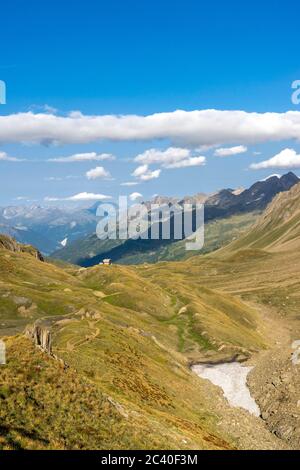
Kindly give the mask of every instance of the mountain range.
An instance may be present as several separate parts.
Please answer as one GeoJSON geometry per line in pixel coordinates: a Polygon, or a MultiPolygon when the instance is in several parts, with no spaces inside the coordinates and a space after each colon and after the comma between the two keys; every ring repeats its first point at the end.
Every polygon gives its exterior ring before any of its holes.
{"type": "Polygon", "coordinates": [[[11,206],[0,208],[0,233],[6,234],[13,237],[21,243],[27,243],[35,245],[43,254],[48,255],[62,246],[67,243],[86,236],[90,233],[94,231],[97,219],[89,209],[75,209],[52,207],[44,207],[37,205],[28,206],[22,205],[20,206],[11,206]]]}
{"type": "MultiPolygon", "coordinates": [[[[189,196],[181,199],[157,197],[152,201],[144,203],[149,211],[151,202],[158,204],[168,205],[190,203],[205,203],[205,243],[202,252],[206,253],[212,251],[229,242],[254,223],[259,215],[278,193],[286,191],[299,182],[299,178],[294,173],[290,172],[280,177],[275,175],[255,183],[249,188],[244,190],[224,189],[212,195],[198,194],[193,197],[189,196]]],[[[78,239],[57,251],[53,253],[52,257],[86,267],[97,264],[104,258],[109,258],[116,262],[123,264],[139,264],[145,262],[152,262],[183,259],[195,255],[194,251],[186,252],[185,247],[185,240],[179,240],[172,237],[172,232],[169,240],[160,239],[156,240],[148,239],[108,240],[101,240],[93,233],[82,239],[78,239]]],[[[94,214],[96,211],[97,204],[93,209],[94,214]]]]}
{"type": "MultiPolygon", "coordinates": [[[[116,261],[123,263],[137,263],[141,262],[184,258],[186,254],[182,242],[174,239],[153,241],[129,240],[121,242],[117,240],[100,241],[95,234],[95,229],[99,220],[96,214],[99,203],[95,203],[92,207],[88,208],[45,207],[37,205],[29,205],[9,206],[0,208],[0,233],[5,234],[14,238],[21,243],[34,245],[46,256],[52,255],[57,258],[85,266],[96,264],[102,257],[109,257],[116,261]]],[[[229,232],[234,236],[238,235],[242,229],[248,228],[256,219],[256,215],[267,205],[278,192],[287,190],[299,180],[292,172],[279,178],[274,176],[264,181],[259,181],[246,190],[224,189],[214,194],[208,195],[201,193],[181,198],[157,196],[144,204],[149,208],[151,203],[168,205],[190,203],[205,203],[205,216],[206,222],[224,220],[224,223],[217,222],[217,227],[208,227],[206,240],[209,240],[203,252],[210,251],[231,240],[229,232]],[[229,219],[237,214],[238,218],[229,219]]]]}

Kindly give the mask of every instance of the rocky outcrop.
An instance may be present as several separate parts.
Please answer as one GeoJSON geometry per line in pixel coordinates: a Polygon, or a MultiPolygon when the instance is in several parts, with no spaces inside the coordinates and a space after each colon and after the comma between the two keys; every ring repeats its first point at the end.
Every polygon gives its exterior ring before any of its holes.
{"type": "Polygon", "coordinates": [[[26,328],[25,332],[25,336],[29,338],[34,342],[36,346],[40,347],[43,351],[50,355],[52,355],[52,338],[50,330],[44,326],[43,326],[39,324],[34,324],[36,325],[31,325],[26,328]]]}
{"type": "Polygon", "coordinates": [[[37,323],[27,326],[24,333],[26,337],[33,341],[35,345],[45,353],[58,362],[63,369],[65,370],[69,368],[69,366],[64,360],[53,353],[52,348],[52,334],[50,330],[47,326],[41,324],[41,323],[37,322],[37,323]]]}
{"type": "Polygon", "coordinates": [[[40,252],[40,251],[32,247],[29,247],[32,249],[31,254],[38,260],[42,262],[46,261],[44,259],[44,258],[40,252]]]}
{"type": "Polygon", "coordinates": [[[5,249],[9,251],[16,252],[27,253],[34,257],[40,261],[44,262],[44,259],[42,255],[37,249],[30,245],[26,245],[20,244],[17,242],[12,238],[8,236],[0,234],[0,249],[5,249]]]}

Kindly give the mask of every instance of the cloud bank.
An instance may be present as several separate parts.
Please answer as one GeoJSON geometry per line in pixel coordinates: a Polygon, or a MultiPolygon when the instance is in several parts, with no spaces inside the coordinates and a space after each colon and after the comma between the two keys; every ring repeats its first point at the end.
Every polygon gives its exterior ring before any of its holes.
{"type": "Polygon", "coordinates": [[[167,139],[174,144],[192,147],[235,144],[254,144],[262,142],[287,140],[294,139],[300,140],[300,111],[290,111],[283,113],[251,113],[239,110],[233,111],[208,110],[187,111],[179,110],[173,112],[152,114],[147,116],[131,115],[84,115],[79,112],[74,112],[65,117],[44,113],[37,113],[29,112],[0,116],[0,143],[8,142],[34,142],[47,145],[52,144],[66,144],[87,143],[101,140],[120,141],[147,141],[155,139],[167,139]]]}

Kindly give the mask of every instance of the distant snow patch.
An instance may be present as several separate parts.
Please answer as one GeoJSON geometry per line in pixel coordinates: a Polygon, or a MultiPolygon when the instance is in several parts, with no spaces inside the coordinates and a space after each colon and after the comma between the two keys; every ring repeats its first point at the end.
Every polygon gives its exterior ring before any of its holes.
{"type": "Polygon", "coordinates": [[[67,245],[68,239],[69,238],[66,238],[59,243],[64,247],[67,245]]]}
{"type": "Polygon", "coordinates": [[[269,176],[265,178],[260,180],[262,182],[266,181],[271,178],[275,177],[279,179],[281,178],[281,175],[279,174],[273,174],[269,175],[269,176]]]}

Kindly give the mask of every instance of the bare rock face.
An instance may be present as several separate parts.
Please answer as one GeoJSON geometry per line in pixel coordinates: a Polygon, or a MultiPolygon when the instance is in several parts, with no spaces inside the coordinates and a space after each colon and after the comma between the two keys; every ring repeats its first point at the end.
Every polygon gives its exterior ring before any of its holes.
{"type": "Polygon", "coordinates": [[[52,355],[52,339],[50,330],[44,326],[37,324],[29,326],[28,326],[25,331],[25,335],[33,341],[34,341],[35,345],[39,347],[45,352],[50,355],[52,355]]]}
{"type": "Polygon", "coordinates": [[[42,255],[39,250],[35,249],[34,248],[34,253],[33,253],[36,259],[42,262],[44,262],[45,261],[43,256],[42,255]]]}
{"type": "Polygon", "coordinates": [[[27,326],[23,334],[32,341],[33,341],[35,345],[45,353],[58,362],[63,369],[66,370],[70,367],[64,360],[53,353],[52,348],[52,334],[49,328],[37,322],[37,323],[27,326]]]}

